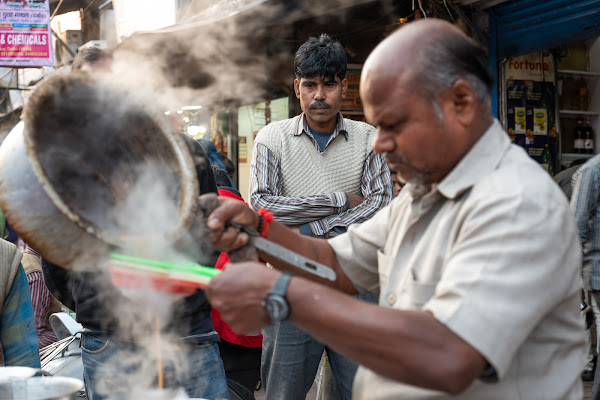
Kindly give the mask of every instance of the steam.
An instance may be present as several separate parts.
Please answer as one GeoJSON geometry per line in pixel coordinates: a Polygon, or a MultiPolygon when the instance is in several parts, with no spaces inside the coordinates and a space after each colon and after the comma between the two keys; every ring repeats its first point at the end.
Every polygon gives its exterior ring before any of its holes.
{"type": "MultiPolygon", "coordinates": [[[[136,33],[122,42],[115,51],[113,69],[116,78],[123,84],[145,93],[163,110],[173,110],[189,104],[214,105],[226,106],[230,102],[237,104],[250,104],[265,101],[269,88],[280,87],[292,94],[293,70],[293,57],[300,43],[291,39],[295,34],[294,21],[317,16],[325,26],[329,18],[344,18],[343,10],[351,6],[366,2],[362,0],[340,0],[322,1],[314,0],[289,2],[283,1],[218,1],[193,1],[181,26],[168,28],[154,32],[136,33]]],[[[323,32],[313,32],[313,36],[323,32]]]]}
{"type": "MultiPolygon", "coordinates": [[[[285,14],[286,2],[268,2],[244,13],[212,24],[202,24],[202,20],[190,21],[196,29],[134,35],[115,51],[112,73],[103,76],[79,74],[83,90],[73,90],[67,97],[63,89],[69,87],[76,72],[54,81],[61,90],[43,83],[37,90],[48,92],[44,103],[36,92],[26,107],[26,114],[34,114],[38,123],[34,127],[39,159],[50,183],[58,192],[61,201],[100,237],[131,255],[140,257],[173,261],[198,261],[188,252],[183,252],[173,244],[182,209],[181,194],[186,187],[184,176],[186,167],[175,161],[177,150],[165,137],[166,121],[157,124],[164,110],[172,110],[188,104],[223,105],[228,103],[247,104],[265,100],[267,83],[275,73],[286,86],[291,87],[293,56],[297,43],[271,42],[265,28],[283,14],[291,21],[297,18],[297,14],[314,15],[353,5],[357,1],[307,1],[304,7],[285,14]],[[148,115],[156,116],[153,123],[148,121],[148,115]]],[[[184,333],[165,329],[185,325],[185,321],[173,320],[182,296],[152,290],[151,282],[142,276],[134,278],[136,289],[112,285],[106,259],[86,257],[72,264],[75,269],[85,272],[100,295],[100,310],[117,321],[120,338],[137,342],[136,350],[126,347],[103,365],[96,380],[98,391],[112,398],[123,395],[127,398],[149,398],[141,392],[155,388],[159,358],[165,367],[165,384],[172,387],[182,386],[181,378],[194,367],[186,363],[188,348],[180,341],[184,333]]],[[[278,20],[281,35],[293,27],[278,20]]],[[[185,143],[179,143],[180,150],[186,152],[185,143]]],[[[209,2],[197,1],[198,5],[206,7],[209,2]]],[[[194,241],[189,237],[181,240],[194,241]]]]}

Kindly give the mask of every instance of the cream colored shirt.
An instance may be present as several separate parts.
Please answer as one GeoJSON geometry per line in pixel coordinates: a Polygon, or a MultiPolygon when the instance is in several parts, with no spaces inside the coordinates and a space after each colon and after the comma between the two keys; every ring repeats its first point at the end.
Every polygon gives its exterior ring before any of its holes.
{"type": "MultiPolygon", "coordinates": [[[[348,233],[329,240],[343,269],[359,290],[380,293],[379,305],[397,309],[428,310],[441,322],[476,349],[496,371],[497,381],[492,383],[478,379],[456,398],[484,400],[499,399],[550,400],[581,399],[583,395],[580,376],[585,352],[584,329],[578,306],[582,282],[580,275],[581,251],[572,215],[565,197],[547,173],[520,148],[512,144],[496,120],[459,164],[433,190],[415,202],[406,187],[390,204],[365,223],[351,226],[348,233]]],[[[354,381],[354,399],[449,399],[453,397],[445,393],[422,389],[392,380],[361,366],[354,381]]]]}

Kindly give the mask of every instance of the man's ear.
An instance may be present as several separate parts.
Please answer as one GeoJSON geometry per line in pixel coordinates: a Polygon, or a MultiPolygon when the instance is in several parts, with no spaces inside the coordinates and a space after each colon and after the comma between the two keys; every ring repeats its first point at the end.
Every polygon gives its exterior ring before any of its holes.
{"type": "Polygon", "coordinates": [[[299,87],[300,83],[298,79],[295,79],[294,82],[294,90],[297,98],[299,99],[300,97],[300,92],[299,87]]]}
{"type": "Polygon", "coordinates": [[[446,98],[447,101],[451,101],[454,118],[462,125],[467,126],[471,124],[477,116],[477,110],[479,103],[479,101],[473,88],[468,82],[463,79],[458,79],[442,96],[446,98]]]}
{"type": "Polygon", "coordinates": [[[342,97],[345,97],[347,92],[348,86],[348,82],[346,78],[344,78],[341,83],[342,83],[342,97]]]}

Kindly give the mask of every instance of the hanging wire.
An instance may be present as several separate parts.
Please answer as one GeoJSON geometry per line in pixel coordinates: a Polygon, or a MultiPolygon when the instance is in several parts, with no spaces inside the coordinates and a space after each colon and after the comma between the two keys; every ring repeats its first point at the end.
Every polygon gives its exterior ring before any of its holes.
{"type": "Polygon", "coordinates": [[[456,21],[452,14],[451,13],[446,1],[447,0],[443,0],[443,3],[449,15],[452,19],[454,21],[456,21]]]}
{"type": "Polygon", "coordinates": [[[64,0],[60,0],[60,1],[54,11],[50,18],[51,21],[57,13],[62,4],[64,0]]]}
{"type": "Polygon", "coordinates": [[[89,9],[96,1],[97,0],[92,0],[85,8],[83,11],[85,14],[85,10],[86,12],[88,8],[89,9]]]}
{"type": "MultiPolygon", "coordinates": [[[[15,69],[11,68],[9,68],[9,70],[0,76],[0,80],[7,76],[10,73],[15,71],[15,69]]],[[[12,78],[11,79],[12,81],[12,78]]],[[[10,84],[9,85],[10,87],[10,84]]]]}
{"type": "Polygon", "coordinates": [[[427,19],[427,16],[422,6],[422,0],[418,0],[419,7],[422,13],[424,18],[427,19]]]}

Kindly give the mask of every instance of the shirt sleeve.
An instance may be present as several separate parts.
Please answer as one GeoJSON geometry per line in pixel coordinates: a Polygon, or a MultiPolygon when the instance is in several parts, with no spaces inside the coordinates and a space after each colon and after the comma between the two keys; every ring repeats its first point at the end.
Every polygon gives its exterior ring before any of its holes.
{"type": "Polygon", "coordinates": [[[367,292],[378,294],[380,283],[379,279],[378,260],[382,253],[388,234],[389,222],[391,215],[391,207],[388,205],[379,211],[370,219],[361,224],[351,226],[347,232],[327,241],[336,254],[337,261],[344,272],[353,283],[357,290],[362,293],[367,292]]]}
{"type": "Polygon", "coordinates": [[[347,210],[347,195],[344,191],[300,197],[288,197],[282,196],[281,166],[276,156],[265,146],[257,143],[253,151],[253,159],[251,164],[250,207],[255,210],[264,207],[272,213],[276,220],[289,226],[296,226],[311,222],[315,220],[347,210]]]}
{"type": "Polygon", "coordinates": [[[44,283],[42,272],[33,272],[27,275],[27,278],[31,295],[32,306],[34,313],[36,328],[40,348],[42,348],[57,341],[55,333],[47,329],[50,304],[50,293],[44,283]]]}
{"type": "MultiPolygon", "coordinates": [[[[500,380],[505,376],[517,352],[535,329],[545,329],[539,324],[552,310],[576,308],[579,300],[582,279],[570,269],[580,266],[581,252],[569,207],[559,203],[567,201],[561,193],[545,190],[542,184],[538,189],[531,191],[536,196],[515,192],[509,194],[504,186],[492,195],[476,196],[463,207],[464,213],[460,215],[461,226],[451,247],[447,249],[448,258],[444,261],[438,283],[414,275],[407,289],[419,297],[428,297],[431,290],[434,294],[422,305],[422,309],[430,311],[436,318],[473,347],[493,366],[500,380]]],[[[569,334],[569,329],[554,334],[569,334]]],[[[484,190],[489,191],[494,189],[489,185],[484,190]]]]}
{"type": "Polygon", "coordinates": [[[371,152],[365,162],[361,182],[361,190],[363,197],[363,201],[360,205],[337,214],[331,215],[316,221],[311,222],[309,225],[314,236],[333,236],[339,234],[339,227],[342,231],[348,228],[350,224],[363,222],[371,217],[380,209],[389,204],[393,196],[391,175],[388,166],[379,154],[371,152]]]}
{"type": "Polygon", "coordinates": [[[40,368],[40,364],[38,340],[29,289],[26,276],[22,266],[20,266],[12,286],[3,304],[0,317],[0,341],[4,357],[5,366],[23,366],[35,368],[40,368]]]}
{"type": "Polygon", "coordinates": [[[589,167],[580,169],[574,179],[573,191],[571,201],[571,207],[576,223],[581,244],[585,244],[588,240],[590,231],[589,221],[598,206],[598,201],[600,194],[600,183],[598,179],[598,174],[595,168],[589,167]]]}

